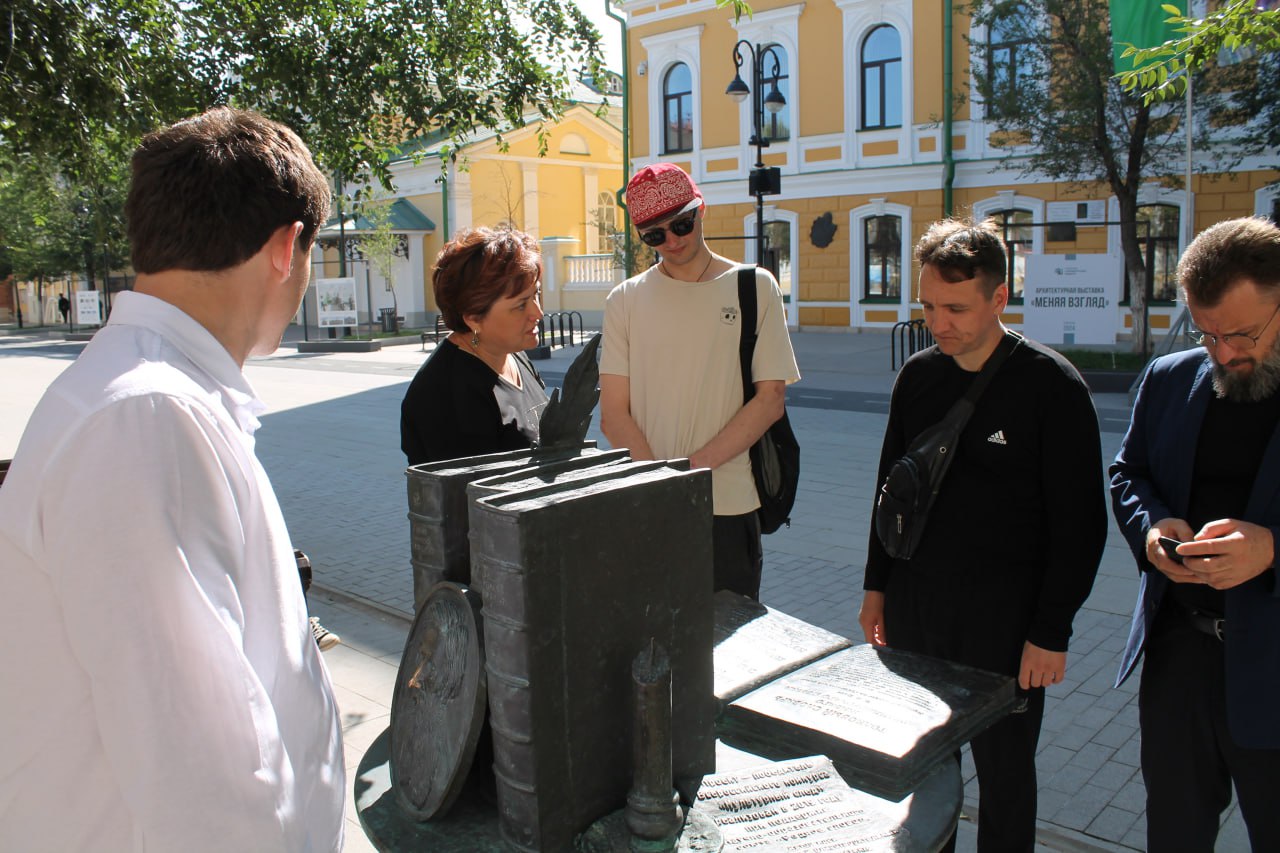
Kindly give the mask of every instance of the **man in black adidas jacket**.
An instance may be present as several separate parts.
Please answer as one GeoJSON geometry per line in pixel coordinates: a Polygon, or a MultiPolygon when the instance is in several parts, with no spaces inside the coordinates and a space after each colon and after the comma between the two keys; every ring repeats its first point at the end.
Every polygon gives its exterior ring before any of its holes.
{"type": "MultiPolygon", "coordinates": [[[[1105,543],[1107,520],[1098,422],[1089,393],[1077,371],[1057,353],[1030,340],[1019,339],[977,403],[931,511],[920,546],[910,560],[890,559],[872,528],[859,621],[869,642],[922,653],[1016,677],[1026,705],[972,741],[971,746],[980,785],[978,851],[1030,851],[1034,848],[1037,783],[1034,760],[1044,706],[1044,688],[1063,680],[1072,621],[1091,589],[1105,543]]],[[[906,361],[894,387],[876,486],[918,433],[942,420],[1008,333],[999,319],[1008,299],[1004,246],[996,226],[948,220],[934,224],[915,247],[920,270],[919,296],[927,324],[938,344],[906,361]]]]}

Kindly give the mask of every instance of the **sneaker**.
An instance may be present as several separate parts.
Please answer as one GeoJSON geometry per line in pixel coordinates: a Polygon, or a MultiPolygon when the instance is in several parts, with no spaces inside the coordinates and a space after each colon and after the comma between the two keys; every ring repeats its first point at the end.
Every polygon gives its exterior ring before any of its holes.
{"type": "Polygon", "coordinates": [[[341,642],[340,636],[330,631],[320,624],[318,617],[313,616],[309,619],[313,636],[318,646],[321,651],[327,651],[341,642]]]}

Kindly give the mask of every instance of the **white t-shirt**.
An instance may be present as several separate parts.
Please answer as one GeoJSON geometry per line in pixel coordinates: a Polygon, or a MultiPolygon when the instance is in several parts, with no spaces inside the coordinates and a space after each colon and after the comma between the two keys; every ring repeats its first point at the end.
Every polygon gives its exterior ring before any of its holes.
{"type": "Polygon", "coordinates": [[[110,321],[47,392],[33,414],[0,493],[1,622],[9,639],[0,670],[0,847],[16,850],[336,851],[342,845],[345,778],[340,721],[327,673],[311,635],[290,539],[270,484],[254,453],[253,433],[263,406],[226,350],[195,320],[161,300],[131,292],[118,295],[110,321]]]}
{"type": "MultiPolygon", "coordinates": [[[[739,354],[741,312],[738,305],[737,266],[711,281],[692,283],[671,279],[656,266],[614,288],[607,298],[600,372],[629,377],[631,413],[658,459],[685,458],[712,440],[744,405],[739,354]]],[[[757,268],[757,340],[752,367],[752,381],[781,380],[791,384],[800,378],[789,338],[781,292],[769,271],[757,268]]],[[[748,455],[744,452],[713,471],[713,502],[716,515],[741,515],[759,508],[748,455]]]]}

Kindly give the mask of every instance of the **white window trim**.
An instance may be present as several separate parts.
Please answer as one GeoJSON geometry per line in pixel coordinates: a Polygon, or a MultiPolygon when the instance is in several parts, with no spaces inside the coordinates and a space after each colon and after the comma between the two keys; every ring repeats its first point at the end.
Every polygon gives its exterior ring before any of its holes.
{"type": "Polygon", "coordinates": [[[570,132],[565,134],[561,139],[558,148],[558,153],[581,156],[591,154],[589,145],[585,137],[577,133],[570,132]]]}
{"type": "Polygon", "coordinates": [[[1261,189],[1255,191],[1255,215],[1260,216],[1269,217],[1271,214],[1273,202],[1280,197],[1280,186],[1261,187],[1261,189]]]}
{"type": "Polygon", "coordinates": [[[643,38],[639,41],[647,55],[648,66],[649,134],[649,151],[655,161],[671,156],[677,159],[690,157],[692,176],[696,181],[704,178],[697,153],[702,149],[701,123],[702,119],[700,53],[700,44],[704,26],[698,25],[643,38]],[[692,96],[693,124],[692,151],[667,155],[664,150],[664,131],[665,120],[663,96],[663,83],[671,67],[680,62],[686,63],[690,71],[692,96]]]}
{"type": "MultiPolygon", "coordinates": [[[[1045,203],[1042,199],[1020,195],[1013,191],[1002,191],[993,196],[974,203],[972,207],[973,218],[979,222],[1003,210],[1026,210],[1031,213],[1033,222],[1040,223],[1045,222],[1045,203]]],[[[1046,227],[1032,227],[1032,254],[1043,254],[1045,250],[1046,227]]]]}
{"type": "MultiPolygon", "coordinates": [[[[1186,235],[1187,229],[1183,227],[1188,215],[1186,207],[1186,194],[1184,190],[1167,188],[1155,183],[1146,183],[1139,189],[1137,207],[1156,204],[1172,206],[1179,210],[1179,219],[1178,252],[1179,258],[1186,247],[1186,235]]],[[[1108,230],[1108,254],[1117,255],[1124,259],[1119,225],[1109,225],[1108,230]]],[[[1118,222],[1120,218],[1118,200],[1111,195],[1108,199],[1108,221],[1118,222]]],[[[1144,235],[1139,233],[1138,238],[1143,239],[1144,235]]]]}
{"type": "MultiPolygon", "coordinates": [[[[1179,210],[1178,248],[1176,253],[1180,258],[1187,245],[1187,229],[1185,225],[1187,215],[1187,197],[1184,190],[1167,188],[1155,183],[1146,183],[1139,189],[1137,207],[1157,204],[1175,207],[1179,210]]],[[[1120,256],[1121,266],[1118,291],[1123,297],[1124,287],[1124,254],[1119,225],[1109,225],[1107,254],[1120,256]]],[[[1111,195],[1108,199],[1108,220],[1114,222],[1120,221],[1118,200],[1111,195]]],[[[1168,302],[1148,307],[1157,311],[1169,311],[1168,302]]],[[[1180,287],[1175,290],[1176,296],[1175,307],[1183,301],[1180,287]]],[[[1121,303],[1122,316],[1131,310],[1131,303],[1121,303]]],[[[1146,235],[1139,233],[1137,238],[1141,241],[1146,235]]],[[[1132,330],[1127,330],[1122,326],[1121,333],[1132,330]]]]}
{"type": "MultiPolygon", "coordinates": [[[[788,223],[791,254],[791,300],[786,305],[788,327],[798,328],[798,313],[800,284],[798,255],[800,247],[799,238],[799,213],[766,205],[764,211],[766,223],[776,221],[788,223]]],[[[744,242],[743,258],[745,263],[757,263],[757,244],[754,238],[756,223],[756,215],[754,211],[743,218],[744,235],[751,235],[744,242]]]]}
{"type": "Polygon", "coordinates": [[[897,306],[900,320],[907,319],[903,311],[912,304],[913,283],[911,279],[912,267],[912,207],[889,202],[883,199],[873,199],[871,203],[851,210],[849,216],[850,266],[851,275],[850,308],[851,318],[857,326],[868,305],[874,305],[873,310],[886,310],[897,306]],[[862,242],[864,238],[863,220],[870,216],[894,215],[901,219],[901,263],[902,277],[900,297],[897,303],[888,302],[862,303],[865,296],[865,279],[862,242]]]}
{"type": "MultiPolygon", "coordinates": [[[[974,127],[972,132],[978,135],[977,144],[982,156],[990,156],[993,152],[998,156],[1004,156],[1009,152],[1009,148],[989,145],[989,136],[995,130],[989,123],[985,108],[985,102],[981,97],[977,88],[976,73],[981,57],[980,46],[986,46],[989,38],[989,29],[986,25],[972,24],[968,42],[970,46],[969,57],[968,91],[970,98],[970,121],[974,127]]],[[[1018,146],[1023,150],[1031,151],[1031,146],[1018,146]]],[[[1048,22],[1041,22],[1047,27],[1048,22]]]]}
{"type": "Polygon", "coordinates": [[[890,157],[862,158],[859,136],[864,133],[876,134],[876,138],[895,138],[898,143],[898,154],[891,160],[906,163],[913,159],[912,141],[914,120],[913,4],[902,0],[887,2],[872,0],[833,0],[843,13],[844,121],[846,139],[850,140],[845,159],[846,167],[855,167],[870,159],[880,164],[890,157]],[[895,27],[900,37],[902,72],[902,124],[899,129],[864,131],[859,128],[862,44],[872,29],[885,24],[895,27]]]}
{"type": "MultiPolygon", "coordinates": [[[[785,51],[787,63],[787,76],[782,93],[788,104],[791,126],[789,140],[772,142],[766,151],[770,153],[783,152],[786,156],[786,172],[795,173],[799,167],[799,136],[800,96],[798,50],[799,46],[798,20],[806,4],[799,4],[755,13],[751,19],[743,18],[735,26],[738,38],[747,40],[754,46],[777,43],[785,51]]],[[[754,163],[755,148],[749,144],[752,133],[752,98],[748,97],[739,107],[739,141],[741,174],[746,175],[754,163]]],[[[741,70],[748,85],[752,86],[751,56],[746,56],[741,70]]],[[[772,67],[767,61],[764,66],[766,72],[772,67]]]]}

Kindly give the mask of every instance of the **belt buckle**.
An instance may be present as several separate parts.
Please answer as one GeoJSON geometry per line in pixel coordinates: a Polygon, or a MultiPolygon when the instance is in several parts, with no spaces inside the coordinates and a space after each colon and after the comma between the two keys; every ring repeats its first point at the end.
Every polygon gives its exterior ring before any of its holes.
{"type": "Polygon", "coordinates": [[[1224,641],[1224,634],[1223,630],[1225,621],[1225,618],[1213,618],[1211,622],[1213,629],[1215,635],[1219,641],[1224,641]]]}

